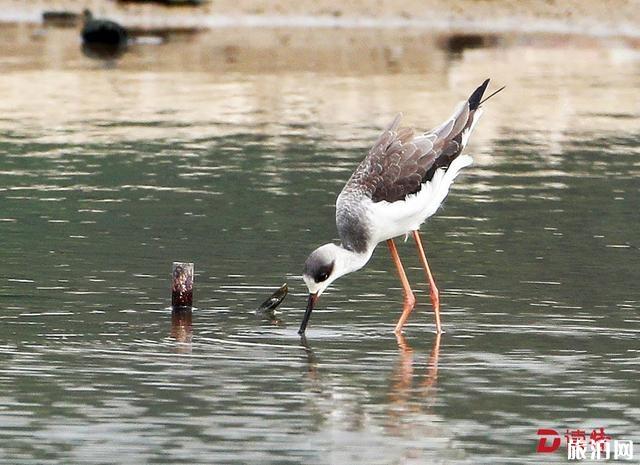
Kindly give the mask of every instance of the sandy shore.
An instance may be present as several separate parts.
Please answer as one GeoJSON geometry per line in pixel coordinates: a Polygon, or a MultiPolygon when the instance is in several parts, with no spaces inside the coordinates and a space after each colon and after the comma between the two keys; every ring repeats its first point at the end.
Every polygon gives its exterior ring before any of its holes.
{"type": "Polygon", "coordinates": [[[587,0],[540,1],[494,0],[460,0],[453,2],[442,0],[347,0],[339,2],[329,0],[216,0],[199,7],[167,7],[144,4],[134,4],[102,0],[58,0],[54,2],[42,0],[0,0],[0,22],[39,22],[44,11],[62,11],[79,12],[87,6],[99,16],[111,17],[130,27],[151,28],[285,27],[407,29],[435,31],[560,33],[600,36],[640,37],[640,0],[617,0],[609,1],[587,0]]]}

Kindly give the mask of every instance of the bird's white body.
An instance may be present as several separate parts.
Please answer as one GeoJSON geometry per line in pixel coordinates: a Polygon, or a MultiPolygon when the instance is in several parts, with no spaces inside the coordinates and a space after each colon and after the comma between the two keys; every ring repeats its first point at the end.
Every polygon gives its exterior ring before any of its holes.
{"type": "Polygon", "coordinates": [[[447,170],[439,169],[435,172],[432,180],[423,183],[420,191],[410,195],[404,200],[393,202],[382,201],[375,203],[369,200],[366,206],[373,233],[372,242],[376,244],[418,230],[424,221],[435,213],[441,205],[448,194],[450,188],[461,169],[472,164],[472,158],[467,155],[462,155],[455,159],[447,170]]]}
{"type": "MultiPolygon", "coordinates": [[[[363,199],[362,204],[373,234],[366,250],[362,252],[351,251],[334,244],[327,244],[323,246],[327,255],[335,257],[335,270],[330,279],[329,283],[342,276],[362,268],[370,259],[378,243],[419,230],[421,225],[426,219],[435,214],[448,194],[450,187],[461,170],[473,163],[472,157],[465,155],[459,155],[446,170],[438,169],[431,180],[423,183],[420,191],[414,194],[409,195],[405,200],[393,202],[381,201],[375,203],[369,199],[363,199]]],[[[322,294],[328,283],[316,283],[311,279],[305,277],[305,282],[312,293],[322,294]]],[[[339,195],[337,203],[342,201],[339,195]]]]}

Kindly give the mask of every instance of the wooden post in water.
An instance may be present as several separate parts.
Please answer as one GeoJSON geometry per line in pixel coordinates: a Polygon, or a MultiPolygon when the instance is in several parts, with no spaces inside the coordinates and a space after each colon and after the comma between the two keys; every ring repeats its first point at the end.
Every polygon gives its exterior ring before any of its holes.
{"type": "Polygon", "coordinates": [[[172,269],[172,308],[175,310],[181,308],[192,308],[193,302],[194,263],[192,263],[174,262],[172,269]]]}

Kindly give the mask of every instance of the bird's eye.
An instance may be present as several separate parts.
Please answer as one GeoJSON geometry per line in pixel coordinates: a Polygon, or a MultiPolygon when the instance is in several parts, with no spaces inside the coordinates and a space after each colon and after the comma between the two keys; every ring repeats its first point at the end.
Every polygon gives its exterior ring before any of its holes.
{"type": "Polygon", "coordinates": [[[314,279],[317,283],[326,281],[332,273],[334,264],[332,261],[330,264],[318,267],[315,272],[314,275],[314,279]]]}

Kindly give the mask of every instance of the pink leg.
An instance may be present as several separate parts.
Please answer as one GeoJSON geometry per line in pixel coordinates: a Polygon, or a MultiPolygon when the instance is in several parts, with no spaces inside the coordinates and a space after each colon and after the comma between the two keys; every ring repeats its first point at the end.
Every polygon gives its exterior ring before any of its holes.
{"type": "Polygon", "coordinates": [[[436,284],[429,267],[425,254],[421,239],[418,231],[413,231],[412,233],[418,249],[422,265],[425,271],[430,288],[430,296],[435,315],[436,333],[441,334],[443,331],[441,326],[440,313],[439,292],[436,286],[436,284]]]}
{"type": "Polygon", "coordinates": [[[415,305],[416,301],[400,259],[396,246],[392,239],[387,240],[387,244],[402,284],[404,294],[403,307],[403,311],[396,325],[394,332],[397,335],[402,333],[402,329],[404,325],[415,305]]]}

